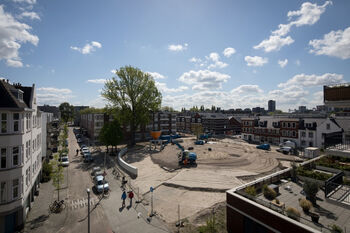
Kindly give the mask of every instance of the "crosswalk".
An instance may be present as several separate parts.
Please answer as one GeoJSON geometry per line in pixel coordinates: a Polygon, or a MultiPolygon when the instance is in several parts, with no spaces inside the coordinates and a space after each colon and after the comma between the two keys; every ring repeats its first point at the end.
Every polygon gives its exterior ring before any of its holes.
{"type": "MultiPolygon", "coordinates": [[[[78,199],[69,201],[69,209],[72,210],[76,210],[87,207],[88,206],[88,202],[87,198],[81,198],[83,199],[78,199]]],[[[99,199],[96,197],[92,197],[94,198],[90,198],[90,206],[91,208],[94,204],[98,203],[99,199]]]]}

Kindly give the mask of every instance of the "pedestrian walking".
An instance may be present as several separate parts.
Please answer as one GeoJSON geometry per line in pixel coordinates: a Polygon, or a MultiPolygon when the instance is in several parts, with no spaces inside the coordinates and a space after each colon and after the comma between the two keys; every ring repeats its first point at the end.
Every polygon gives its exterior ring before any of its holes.
{"type": "Polygon", "coordinates": [[[123,176],[122,179],[122,188],[125,189],[125,184],[126,186],[127,181],[125,176],[123,176]]]}
{"type": "Polygon", "coordinates": [[[127,197],[125,190],[124,190],[121,197],[122,201],[122,208],[126,207],[125,206],[125,200],[127,197]]]}
{"type": "Polygon", "coordinates": [[[130,207],[132,207],[132,200],[134,196],[134,193],[131,191],[129,191],[128,196],[130,200],[129,208],[130,207]]]}
{"type": "Polygon", "coordinates": [[[79,150],[80,149],[76,149],[76,156],[78,156],[79,150]]]}

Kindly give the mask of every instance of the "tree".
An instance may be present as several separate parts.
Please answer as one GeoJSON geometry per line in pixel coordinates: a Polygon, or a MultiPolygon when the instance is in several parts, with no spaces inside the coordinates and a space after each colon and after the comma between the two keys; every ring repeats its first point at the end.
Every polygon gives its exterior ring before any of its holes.
{"type": "Polygon", "coordinates": [[[205,111],[205,109],[204,105],[201,105],[200,107],[200,111],[203,112],[205,111]]]}
{"type": "Polygon", "coordinates": [[[140,69],[129,66],[125,66],[116,71],[117,77],[107,81],[105,84],[102,95],[115,108],[119,108],[121,116],[120,114],[121,123],[130,125],[131,140],[129,145],[135,145],[135,130],[141,125],[146,125],[150,119],[150,112],[159,110],[161,104],[162,96],[157,88],[153,79],[148,73],[144,73],[140,69]]]}
{"type": "Polygon", "coordinates": [[[58,154],[55,154],[54,157],[55,158],[51,161],[52,171],[51,175],[52,181],[53,186],[55,187],[58,193],[58,202],[59,200],[59,192],[64,179],[63,171],[63,167],[61,166],[60,165],[59,158],[58,154]]]}
{"type": "Polygon", "coordinates": [[[74,113],[74,107],[67,102],[63,102],[65,103],[61,103],[59,107],[59,110],[61,114],[61,118],[65,123],[68,122],[68,121],[73,119],[74,113]]]}
{"type": "Polygon", "coordinates": [[[174,110],[174,108],[168,106],[164,106],[160,109],[163,111],[173,112],[177,112],[174,110]]]}
{"type": "Polygon", "coordinates": [[[189,111],[194,112],[198,112],[199,110],[197,106],[193,106],[192,109],[191,107],[189,111]]]}
{"type": "Polygon", "coordinates": [[[107,150],[108,152],[108,147],[109,145],[112,146],[112,153],[113,151],[113,147],[114,145],[117,149],[117,145],[122,141],[123,137],[123,133],[118,120],[116,119],[111,122],[105,123],[101,130],[99,137],[100,142],[105,145],[107,146],[107,150]]]}
{"type": "Polygon", "coordinates": [[[194,124],[192,128],[193,133],[196,135],[197,139],[198,141],[198,139],[201,133],[202,135],[203,131],[203,128],[201,124],[194,124]]]}
{"type": "Polygon", "coordinates": [[[317,182],[311,181],[305,181],[303,185],[303,189],[306,195],[307,199],[308,199],[314,204],[316,204],[316,197],[317,193],[319,190],[319,186],[317,182]]]}

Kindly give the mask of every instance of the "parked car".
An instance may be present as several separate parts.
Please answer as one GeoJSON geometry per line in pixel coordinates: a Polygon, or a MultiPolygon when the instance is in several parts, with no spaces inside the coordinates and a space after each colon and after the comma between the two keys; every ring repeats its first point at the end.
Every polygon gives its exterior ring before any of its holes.
{"type": "Polygon", "coordinates": [[[91,151],[85,151],[84,153],[83,151],[83,156],[84,158],[88,156],[92,156],[90,152],[91,151]]]}
{"type": "Polygon", "coordinates": [[[82,137],[82,135],[80,134],[76,134],[76,137],[77,139],[82,137]]]}
{"type": "Polygon", "coordinates": [[[102,193],[104,190],[105,192],[109,191],[109,185],[107,181],[106,181],[102,175],[94,177],[94,187],[98,193],[102,193]]]}
{"type": "Polygon", "coordinates": [[[85,147],[87,148],[87,145],[83,144],[81,144],[80,147],[81,149],[85,147]]]}
{"type": "Polygon", "coordinates": [[[59,159],[60,165],[65,167],[68,166],[69,166],[69,160],[68,156],[64,156],[60,158],[59,159]]]}
{"type": "Polygon", "coordinates": [[[89,153],[90,154],[85,154],[84,161],[85,162],[92,162],[93,160],[93,158],[91,154],[89,153]]]}
{"type": "Polygon", "coordinates": [[[94,174],[97,174],[95,173],[101,171],[101,168],[98,166],[94,167],[93,168],[91,174],[93,176],[97,176],[94,174]]]}
{"type": "Polygon", "coordinates": [[[78,143],[82,143],[83,141],[83,139],[82,138],[78,138],[77,141],[78,143]]]}
{"type": "Polygon", "coordinates": [[[83,154],[85,153],[90,153],[90,150],[86,147],[85,147],[81,149],[81,154],[85,155],[83,154]]]}
{"type": "Polygon", "coordinates": [[[282,147],[278,149],[277,150],[277,151],[282,153],[285,154],[289,154],[292,150],[292,148],[290,147],[282,147]]]}
{"type": "Polygon", "coordinates": [[[258,149],[266,150],[270,150],[270,145],[268,144],[262,144],[255,147],[258,149]]]}

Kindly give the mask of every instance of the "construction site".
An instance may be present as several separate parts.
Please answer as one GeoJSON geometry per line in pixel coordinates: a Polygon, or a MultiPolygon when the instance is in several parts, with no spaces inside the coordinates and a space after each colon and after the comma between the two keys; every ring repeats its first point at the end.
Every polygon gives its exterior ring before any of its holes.
{"type": "Polygon", "coordinates": [[[156,135],[155,140],[139,145],[125,154],[124,160],[138,169],[138,176],[130,182],[138,189],[139,195],[143,198],[143,202],[151,207],[151,202],[153,197],[153,211],[162,219],[168,223],[173,223],[181,219],[189,219],[193,221],[205,210],[209,210],[219,203],[225,202],[225,191],[260,177],[290,166],[292,161],[301,160],[298,156],[281,154],[273,147],[269,150],[261,150],[237,137],[226,137],[222,138],[206,137],[199,141],[193,136],[177,138],[167,138],[159,140],[156,135]],[[150,186],[154,191],[150,193],[150,186]]]}

